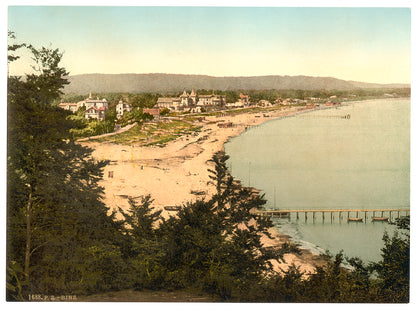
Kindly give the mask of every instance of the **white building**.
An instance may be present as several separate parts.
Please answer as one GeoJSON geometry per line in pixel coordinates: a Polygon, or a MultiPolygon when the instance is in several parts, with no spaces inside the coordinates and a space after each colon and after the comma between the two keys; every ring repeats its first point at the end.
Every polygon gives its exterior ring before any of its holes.
{"type": "Polygon", "coordinates": [[[85,106],[87,111],[90,107],[95,107],[100,108],[102,107],[106,109],[104,110],[108,110],[108,103],[106,99],[104,98],[100,100],[98,97],[95,99],[92,98],[92,95],[90,91],[89,97],[86,99],[77,103],[78,108],[85,106]]]}
{"type": "Polygon", "coordinates": [[[105,120],[105,108],[103,107],[98,107],[92,106],[88,108],[87,109],[85,112],[85,118],[88,119],[96,119],[102,121],[100,120],[105,120]]]}
{"type": "Polygon", "coordinates": [[[124,103],[121,99],[116,106],[116,108],[117,118],[121,118],[124,114],[124,112],[131,112],[133,110],[131,105],[127,103],[124,103]]]}
{"type": "Polygon", "coordinates": [[[215,95],[214,93],[210,95],[200,95],[199,98],[197,105],[197,106],[204,107],[209,107],[216,106],[214,107],[225,106],[226,104],[226,96],[222,95],[215,95]]]}
{"type": "Polygon", "coordinates": [[[162,108],[160,109],[166,108],[172,111],[180,111],[187,110],[196,104],[197,100],[196,97],[197,97],[193,87],[192,86],[192,90],[190,94],[187,93],[185,89],[180,97],[162,97],[158,98],[157,103],[154,108],[162,108]]]}

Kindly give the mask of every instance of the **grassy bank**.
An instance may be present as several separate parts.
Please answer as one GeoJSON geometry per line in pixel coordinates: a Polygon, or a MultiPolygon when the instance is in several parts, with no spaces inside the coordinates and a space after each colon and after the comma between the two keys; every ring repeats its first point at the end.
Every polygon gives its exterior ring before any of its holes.
{"type": "Polygon", "coordinates": [[[168,142],[176,139],[181,136],[185,135],[194,134],[202,128],[186,121],[179,120],[165,121],[164,122],[148,123],[131,128],[131,129],[116,135],[88,140],[91,142],[101,142],[99,143],[108,142],[126,145],[137,144],[141,146],[153,146],[155,145],[163,147],[168,142]]]}

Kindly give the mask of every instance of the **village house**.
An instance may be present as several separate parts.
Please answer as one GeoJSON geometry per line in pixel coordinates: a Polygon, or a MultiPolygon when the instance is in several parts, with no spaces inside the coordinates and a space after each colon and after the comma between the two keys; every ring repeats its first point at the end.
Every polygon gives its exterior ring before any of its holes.
{"type": "Polygon", "coordinates": [[[155,106],[157,108],[166,108],[170,110],[171,111],[181,111],[188,110],[194,106],[195,106],[196,102],[197,102],[196,95],[193,86],[190,94],[187,93],[185,89],[180,97],[162,97],[158,98],[157,103],[155,106]]]}
{"type": "Polygon", "coordinates": [[[198,101],[193,86],[190,94],[188,94],[185,89],[180,97],[162,97],[158,98],[155,108],[166,108],[172,111],[178,111],[201,112],[203,108],[207,109],[214,107],[221,107],[225,106],[226,102],[226,96],[222,95],[215,95],[214,93],[210,95],[202,95],[198,96],[198,101]]]}
{"type": "Polygon", "coordinates": [[[105,98],[101,99],[98,98],[98,97],[95,99],[92,98],[92,94],[90,91],[89,97],[83,100],[76,103],[78,108],[79,110],[79,108],[84,106],[86,109],[87,110],[91,107],[101,108],[102,107],[106,109],[104,110],[108,110],[108,103],[106,99],[105,98]]]}
{"type": "Polygon", "coordinates": [[[184,88],[183,94],[180,97],[181,100],[181,104],[184,106],[188,106],[195,105],[197,102],[196,98],[196,94],[193,87],[192,86],[191,94],[190,92],[189,96],[184,88]]]}
{"type": "Polygon", "coordinates": [[[239,102],[227,103],[226,102],[226,107],[229,108],[243,108],[244,106],[244,104],[243,103],[238,101],[239,102]]]}
{"type": "Polygon", "coordinates": [[[269,107],[273,105],[267,100],[261,100],[258,102],[258,106],[267,107],[269,107]]]}
{"type": "Polygon", "coordinates": [[[90,91],[89,97],[84,100],[80,101],[76,103],[59,103],[59,107],[63,109],[69,110],[72,112],[76,112],[82,107],[86,107],[85,116],[86,119],[92,119],[105,120],[105,111],[109,109],[107,99],[98,99],[100,98],[93,99],[90,91]]]}
{"type": "Polygon", "coordinates": [[[179,111],[181,107],[183,108],[182,103],[181,105],[181,100],[180,98],[168,97],[160,97],[159,99],[158,97],[157,104],[154,106],[162,109],[165,108],[169,109],[171,111],[179,111]]]}
{"type": "Polygon", "coordinates": [[[131,112],[132,110],[132,106],[130,104],[126,103],[121,100],[120,100],[118,104],[116,106],[117,119],[121,118],[124,114],[124,112],[131,112]]]}
{"type": "Polygon", "coordinates": [[[226,105],[226,96],[224,95],[215,95],[214,92],[210,95],[200,95],[199,98],[197,105],[198,106],[206,108],[213,107],[221,107],[226,105]]]}
{"type": "Polygon", "coordinates": [[[239,102],[241,103],[245,106],[249,105],[250,103],[250,97],[249,95],[245,95],[241,93],[239,95],[240,99],[239,97],[239,102]]]}
{"type": "Polygon", "coordinates": [[[290,98],[286,99],[280,102],[280,104],[285,106],[292,105],[292,102],[290,98]]]}
{"type": "Polygon", "coordinates": [[[102,121],[100,120],[105,120],[105,111],[106,111],[105,107],[100,107],[90,106],[85,112],[85,118],[88,119],[96,119],[102,121]]]}

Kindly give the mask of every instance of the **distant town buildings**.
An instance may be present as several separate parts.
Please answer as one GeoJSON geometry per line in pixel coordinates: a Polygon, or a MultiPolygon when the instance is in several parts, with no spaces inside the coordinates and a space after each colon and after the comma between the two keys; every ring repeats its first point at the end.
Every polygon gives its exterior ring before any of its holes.
{"type": "Polygon", "coordinates": [[[273,105],[267,100],[260,100],[258,103],[258,105],[264,107],[269,107],[273,105]]]}
{"type": "Polygon", "coordinates": [[[210,95],[201,95],[197,98],[199,98],[197,105],[198,106],[206,108],[213,107],[222,107],[226,105],[226,96],[224,95],[215,95],[214,92],[210,95]]]}
{"type": "Polygon", "coordinates": [[[105,120],[105,111],[109,108],[107,100],[105,98],[101,99],[97,98],[93,99],[90,91],[89,97],[83,100],[76,103],[60,103],[58,106],[63,109],[68,110],[74,113],[78,111],[82,107],[86,107],[85,114],[85,119],[92,119],[105,120]]]}
{"type": "Polygon", "coordinates": [[[90,91],[89,97],[86,99],[77,103],[78,107],[79,108],[83,106],[85,106],[87,111],[90,107],[103,108],[106,110],[108,110],[108,103],[106,99],[105,98],[101,99],[98,98],[98,97],[95,99],[92,98],[92,95],[90,91]]]}
{"type": "Polygon", "coordinates": [[[76,103],[63,103],[63,102],[58,105],[58,106],[63,109],[68,110],[74,113],[75,112],[78,110],[78,104],[76,103]]]}
{"type": "MultiPolygon", "coordinates": [[[[287,106],[296,105],[300,105],[305,106],[304,109],[313,109],[319,106],[320,102],[330,107],[341,103],[333,101],[338,97],[332,94],[325,102],[323,98],[310,97],[302,99],[285,98],[287,99],[279,98],[273,101],[254,98],[253,102],[250,102],[250,95],[246,94],[240,93],[237,102],[227,103],[225,95],[217,95],[213,90],[211,94],[197,95],[193,87],[189,94],[185,88],[180,96],[176,97],[159,97],[155,106],[150,109],[143,109],[143,113],[147,113],[153,116],[156,120],[160,118],[160,113],[162,109],[167,109],[172,112],[178,112],[197,113],[215,111],[234,108],[245,108],[254,104],[261,107],[269,107],[273,105],[287,106]]],[[[109,103],[105,98],[101,99],[92,97],[91,91],[89,97],[76,103],[71,103],[61,102],[58,107],[73,112],[77,112],[81,107],[85,107],[85,119],[90,119],[105,120],[105,116],[106,112],[109,108],[109,103]]],[[[115,108],[119,120],[125,113],[133,111],[133,106],[120,100],[115,108]]],[[[384,94],[385,97],[393,97],[398,95],[394,94],[384,94]]],[[[351,97],[356,97],[356,95],[348,95],[351,97]]],[[[344,98],[345,102],[349,98],[344,98]]]]}
{"type": "Polygon", "coordinates": [[[209,95],[201,95],[197,96],[195,92],[193,86],[191,92],[192,93],[188,94],[185,89],[180,97],[162,97],[158,98],[157,103],[155,107],[160,108],[166,108],[172,111],[201,111],[201,108],[223,107],[226,103],[226,96],[213,94],[209,95]]]}
{"type": "Polygon", "coordinates": [[[243,108],[245,106],[242,102],[238,101],[239,102],[226,103],[226,107],[229,108],[243,108]]]}
{"type": "Polygon", "coordinates": [[[105,107],[98,107],[92,106],[85,110],[85,117],[86,119],[90,119],[105,120],[105,111],[106,111],[105,107]]]}
{"type": "Polygon", "coordinates": [[[245,106],[249,105],[250,103],[250,97],[249,95],[245,95],[241,93],[239,95],[240,99],[239,97],[239,102],[241,103],[245,106]]]}

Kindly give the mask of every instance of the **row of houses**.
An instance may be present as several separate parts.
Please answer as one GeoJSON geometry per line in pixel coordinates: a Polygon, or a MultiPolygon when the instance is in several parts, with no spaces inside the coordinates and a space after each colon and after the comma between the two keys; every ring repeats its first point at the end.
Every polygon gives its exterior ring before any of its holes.
{"type": "Polygon", "coordinates": [[[85,119],[97,119],[101,120],[105,119],[105,111],[109,109],[108,102],[105,98],[101,99],[98,98],[94,99],[90,91],[89,97],[83,100],[76,103],[65,103],[63,102],[59,104],[59,107],[70,111],[74,113],[78,111],[81,107],[85,107],[85,119]]]}
{"type": "Polygon", "coordinates": [[[201,112],[202,108],[207,109],[223,107],[226,105],[226,96],[222,95],[216,95],[214,92],[210,95],[197,95],[192,87],[191,93],[188,94],[185,89],[180,97],[162,97],[158,98],[155,108],[159,108],[161,109],[165,108],[171,111],[182,111],[197,112],[201,112]]]}
{"type": "MultiPolygon", "coordinates": [[[[63,109],[68,110],[74,113],[78,111],[81,107],[85,107],[85,118],[90,119],[105,120],[105,113],[109,108],[108,102],[105,98],[101,99],[98,98],[94,99],[90,91],[89,97],[83,100],[76,103],[65,103],[63,102],[59,104],[59,107],[63,109]]],[[[117,118],[122,117],[125,112],[129,112],[133,110],[131,105],[120,100],[116,106],[117,118]]]]}
{"type": "MultiPolygon", "coordinates": [[[[157,103],[153,109],[144,109],[143,112],[148,113],[157,118],[160,116],[160,110],[164,108],[174,111],[188,111],[192,113],[198,113],[202,111],[202,108],[207,111],[212,110],[218,110],[224,108],[241,108],[250,106],[250,96],[240,92],[238,102],[226,103],[226,95],[216,95],[214,92],[209,95],[197,95],[192,86],[192,91],[188,94],[185,89],[180,97],[162,97],[158,98],[157,103]]],[[[85,118],[90,119],[105,120],[105,112],[109,109],[108,102],[105,98],[101,99],[98,98],[94,99],[90,91],[89,97],[76,103],[60,103],[59,107],[76,113],[81,107],[85,107],[85,118]]],[[[315,105],[305,100],[286,98],[288,99],[282,99],[278,98],[272,103],[281,105],[306,104],[307,109],[315,105]]],[[[134,108],[129,104],[120,100],[116,107],[117,118],[121,118],[125,112],[131,112],[134,108]]],[[[260,100],[256,105],[266,107],[272,105],[268,100],[260,100]]],[[[328,106],[335,104],[329,101],[325,104],[328,106]]],[[[321,98],[310,98],[312,102],[316,100],[321,98]]],[[[336,95],[329,98],[335,100],[336,95]]]]}

